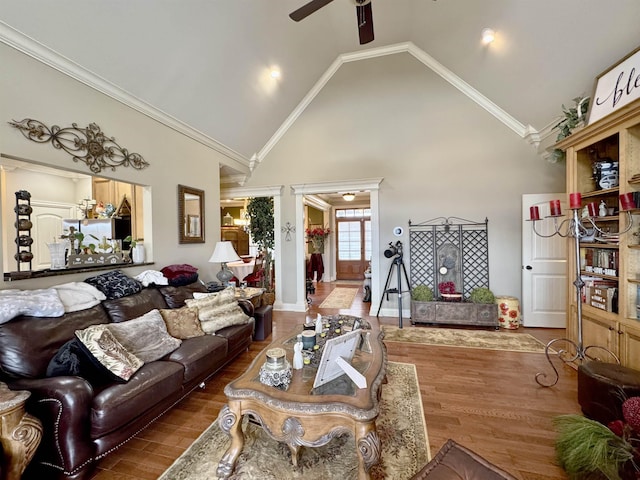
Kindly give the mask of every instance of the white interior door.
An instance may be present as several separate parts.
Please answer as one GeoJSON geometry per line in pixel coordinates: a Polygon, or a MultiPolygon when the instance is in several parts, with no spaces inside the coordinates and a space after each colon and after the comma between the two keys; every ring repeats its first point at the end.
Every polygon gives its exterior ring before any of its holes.
{"type": "Polygon", "coordinates": [[[68,218],[75,218],[77,208],[76,205],[51,202],[36,201],[30,202],[33,209],[31,216],[33,226],[31,234],[34,241],[32,245],[32,252],[34,256],[32,262],[32,270],[40,270],[50,268],[51,261],[50,253],[46,244],[54,241],[54,239],[61,242],[60,237],[62,233],[63,219],[68,218]]]}
{"type": "Polygon", "coordinates": [[[529,327],[566,328],[567,290],[567,240],[557,235],[546,238],[534,234],[531,221],[526,221],[530,216],[530,206],[538,206],[541,220],[536,223],[536,230],[543,235],[550,235],[553,231],[554,221],[544,218],[550,214],[549,200],[561,199],[561,208],[563,213],[569,213],[566,204],[565,193],[559,194],[531,194],[523,195],[522,206],[522,236],[523,240],[522,253],[522,315],[523,325],[529,327]]]}

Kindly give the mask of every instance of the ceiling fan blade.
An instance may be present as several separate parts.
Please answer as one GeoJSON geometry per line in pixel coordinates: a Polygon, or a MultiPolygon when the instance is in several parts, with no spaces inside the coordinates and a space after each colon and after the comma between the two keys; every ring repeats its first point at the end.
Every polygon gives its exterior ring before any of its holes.
{"type": "Polygon", "coordinates": [[[359,38],[360,44],[365,44],[374,40],[372,9],[371,2],[361,6],[356,6],[356,10],[358,23],[359,38]]]}
{"type": "Polygon", "coordinates": [[[289,15],[291,19],[297,22],[300,21],[321,8],[328,4],[334,0],[312,0],[298,9],[291,13],[289,15]]]}

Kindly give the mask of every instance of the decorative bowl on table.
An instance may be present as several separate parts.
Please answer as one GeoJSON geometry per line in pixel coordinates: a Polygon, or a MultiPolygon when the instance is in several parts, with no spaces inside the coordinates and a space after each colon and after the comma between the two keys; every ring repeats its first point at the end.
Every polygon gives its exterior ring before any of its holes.
{"type": "Polygon", "coordinates": [[[441,294],[443,301],[448,302],[461,302],[462,298],[462,293],[458,292],[456,293],[445,293],[441,294]]]}
{"type": "Polygon", "coordinates": [[[241,260],[245,263],[249,263],[253,260],[253,256],[240,256],[241,260]]]}

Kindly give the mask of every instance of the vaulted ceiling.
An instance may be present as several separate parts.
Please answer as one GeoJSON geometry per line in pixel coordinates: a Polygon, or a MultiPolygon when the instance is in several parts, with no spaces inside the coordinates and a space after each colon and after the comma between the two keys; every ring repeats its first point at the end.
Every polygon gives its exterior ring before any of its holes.
{"type": "Polygon", "coordinates": [[[255,159],[306,97],[329,75],[337,59],[356,53],[354,58],[398,44],[413,46],[466,85],[471,87],[532,132],[547,132],[557,120],[563,104],[569,105],[575,96],[592,94],[595,76],[640,45],[640,1],[629,0],[372,0],[375,41],[359,45],[354,0],[335,0],[298,23],[287,16],[307,0],[67,0],[58,3],[45,0],[0,0],[0,21],[150,105],[227,147],[240,163],[255,159]],[[480,42],[480,31],[487,26],[496,30],[496,41],[487,46],[480,42]],[[275,80],[268,74],[273,67],[280,69],[281,77],[275,80]]]}

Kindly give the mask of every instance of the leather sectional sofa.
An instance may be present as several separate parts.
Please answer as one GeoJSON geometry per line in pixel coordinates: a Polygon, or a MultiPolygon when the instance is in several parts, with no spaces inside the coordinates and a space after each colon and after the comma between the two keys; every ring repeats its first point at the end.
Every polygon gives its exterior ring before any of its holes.
{"type": "MultiPolygon", "coordinates": [[[[49,318],[20,316],[0,326],[0,377],[12,390],[27,390],[32,392],[27,404],[27,411],[41,420],[44,429],[41,443],[23,478],[72,479],[76,480],[89,478],[97,461],[122,445],[155,420],[249,347],[254,329],[254,318],[245,324],[226,327],[211,335],[205,335],[184,339],[178,348],[160,359],[146,363],[125,383],[114,382],[96,386],[78,376],[45,376],[49,363],[63,345],[74,338],[75,331],[95,325],[134,319],[154,309],[182,308],[195,291],[206,292],[205,286],[197,282],[186,286],[147,287],[135,294],[111,300],[104,300],[92,308],[49,318]]],[[[247,315],[253,317],[253,304],[240,299],[239,304],[247,315]]]]}

